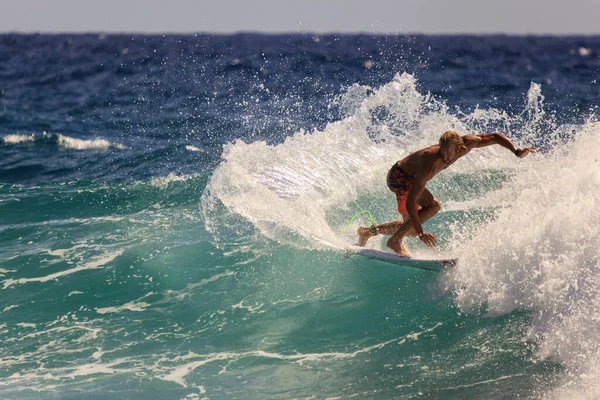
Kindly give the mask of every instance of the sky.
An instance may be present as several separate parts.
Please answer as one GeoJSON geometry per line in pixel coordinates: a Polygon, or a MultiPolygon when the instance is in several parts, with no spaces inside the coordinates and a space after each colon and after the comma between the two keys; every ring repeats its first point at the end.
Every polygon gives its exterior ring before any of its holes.
{"type": "Polygon", "coordinates": [[[219,33],[250,32],[280,33],[284,32],[345,33],[355,32],[376,33],[451,33],[556,34],[600,34],[600,0],[344,0],[106,0],[0,0],[0,32],[39,32],[48,33],[81,32],[165,33],[190,33],[194,32],[219,33]]]}

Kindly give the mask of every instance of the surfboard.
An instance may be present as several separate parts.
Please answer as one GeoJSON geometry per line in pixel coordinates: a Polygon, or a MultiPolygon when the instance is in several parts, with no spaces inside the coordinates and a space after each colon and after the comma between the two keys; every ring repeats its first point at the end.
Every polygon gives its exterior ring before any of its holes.
{"type": "Polygon", "coordinates": [[[455,267],[457,263],[458,259],[431,259],[417,258],[402,256],[398,254],[385,251],[370,249],[354,245],[347,245],[346,252],[348,256],[355,255],[363,256],[372,259],[401,266],[434,271],[443,271],[455,267]]]}

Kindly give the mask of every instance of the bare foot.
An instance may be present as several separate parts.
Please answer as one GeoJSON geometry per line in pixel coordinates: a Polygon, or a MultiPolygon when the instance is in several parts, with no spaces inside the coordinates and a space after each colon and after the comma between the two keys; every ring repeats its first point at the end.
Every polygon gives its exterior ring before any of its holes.
{"type": "Polygon", "coordinates": [[[412,256],[408,250],[405,246],[403,242],[403,238],[400,238],[399,242],[393,242],[391,237],[387,242],[387,246],[396,253],[402,256],[408,257],[412,256]]]}
{"type": "Polygon", "coordinates": [[[359,237],[357,245],[360,246],[365,246],[365,245],[370,237],[375,236],[369,227],[359,227],[357,231],[359,237]]]}
{"type": "Polygon", "coordinates": [[[411,254],[408,250],[404,245],[402,242],[400,245],[399,251],[396,253],[402,256],[409,257],[411,256],[411,254]]]}

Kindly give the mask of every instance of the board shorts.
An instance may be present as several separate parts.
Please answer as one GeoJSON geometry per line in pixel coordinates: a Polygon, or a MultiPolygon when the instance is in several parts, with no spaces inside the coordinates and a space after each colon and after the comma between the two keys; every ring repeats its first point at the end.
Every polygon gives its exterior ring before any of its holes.
{"type": "MultiPolygon", "coordinates": [[[[413,181],[413,177],[405,173],[399,165],[396,162],[389,171],[387,175],[387,184],[389,189],[394,193],[395,193],[398,205],[398,212],[402,214],[407,213],[406,203],[413,181]]],[[[421,208],[418,204],[417,209],[421,208]]]]}

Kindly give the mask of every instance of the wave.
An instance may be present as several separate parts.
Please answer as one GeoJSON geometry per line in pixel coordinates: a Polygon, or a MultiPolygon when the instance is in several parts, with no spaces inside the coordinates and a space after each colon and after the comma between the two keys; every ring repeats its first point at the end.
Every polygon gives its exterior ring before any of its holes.
{"type": "MultiPolygon", "coordinates": [[[[446,105],[427,94],[418,93],[416,80],[411,74],[396,74],[392,81],[378,88],[354,85],[336,101],[344,116],[342,120],[329,124],[321,131],[308,132],[300,131],[276,146],[263,141],[249,143],[239,140],[224,146],[223,161],[216,169],[203,195],[202,201],[208,227],[217,238],[223,226],[223,218],[238,217],[251,223],[260,233],[277,241],[304,248],[342,247],[346,239],[339,236],[339,230],[357,207],[373,207],[380,217],[379,221],[397,218],[383,177],[393,163],[414,151],[437,142],[441,133],[449,129],[464,133],[487,132],[500,129],[521,144],[535,142],[540,120],[542,99],[537,85],[532,85],[523,116],[511,117],[497,110],[476,110],[470,114],[451,113],[446,105]],[[374,198],[387,199],[384,207],[374,198]]],[[[461,160],[454,165],[451,173],[477,173],[491,166],[496,169],[514,168],[514,156],[503,149],[489,148],[461,160]]],[[[521,160],[526,164],[532,160],[521,160]]]]}
{"type": "Polygon", "coordinates": [[[560,125],[544,109],[541,85],[532,82],[521,112],[514,114],[501,110],[450,111],[446,105],[428,94],[418,93],[416,79],[408,74],[397,74],[392,81],[378,88],[354,85],[336,100],[344,118],[313,132],[299,131],[277,146],[260,141],[249,143],[239,140],[225,146],[221,163],[216,169],[202,196],[202,206],[207,228],[218,242],[236,235],[259,234],[281,243],[304,249],[342,248],[349,238],[339,233],[346,220],[358,210],[370,207],[379,222],[396,219],[393,198],[382,179],[391,165],[411,152],[435,143],[444,131],[452,128],[462,134],[502,131],[519,145],[534,145],[541,150],[537,155],[520,160],[499,146],[473,151],[427,185],[450,209],[441,213],[448,222],[440,228],[446,239],[446,249],[461,260],[456,272],[446,277],[446,288],[454,293],[456,304],[467,313],[485,312],[489,315],[507,314],[517,310],[531,311],[532,319],[528,339],[538,344],[538,358],[556,360],[566,367],[565,383],[546,396],[562,398],[589,398],[599,393],[600,331],[600,242],[600,124],[591,119],[581,125],[560,125]],[[468,219],[471,210],[477,210],[479,217],[468,219]]]}
{"type": "Polygon", "coordinates": [[[513,179],[500,191],[507,203],[491,220],[479,226],[468,241],[456,241],[462,265],[450,279],[451,287],[456,291],[456,303],[467,312],[483,308],[490,314],[506,314],[516,310],[532,311],[533,320],[528,338],[540,344],[538,358],[558,360],[567,368],[565,387],[558,391],[560,398],[596,398],[600,392],[600,370],[596,367],[600,361],[600,320],[596,317],[600,311],[600,160],[597,155],[600,150],[600,123],[590,121],[578,129],[572,142],[556,149],[527,167],[517,171],[513,179]]]}
{"type": "Polygon", "coordinates": [[[60,134],[43,132],[43,135],[29,134],[15,134],[3,136],[0,139],[4,145],[28,145],[26,144],[41,145],[48,144],[68,149],[81,150],[104,150],[112,148],[119,149],[127,149],[127,147],[121,144],[111,142],[101,138],[97,138],[88,140],[84,139],[79,139],[60,134]]]}

